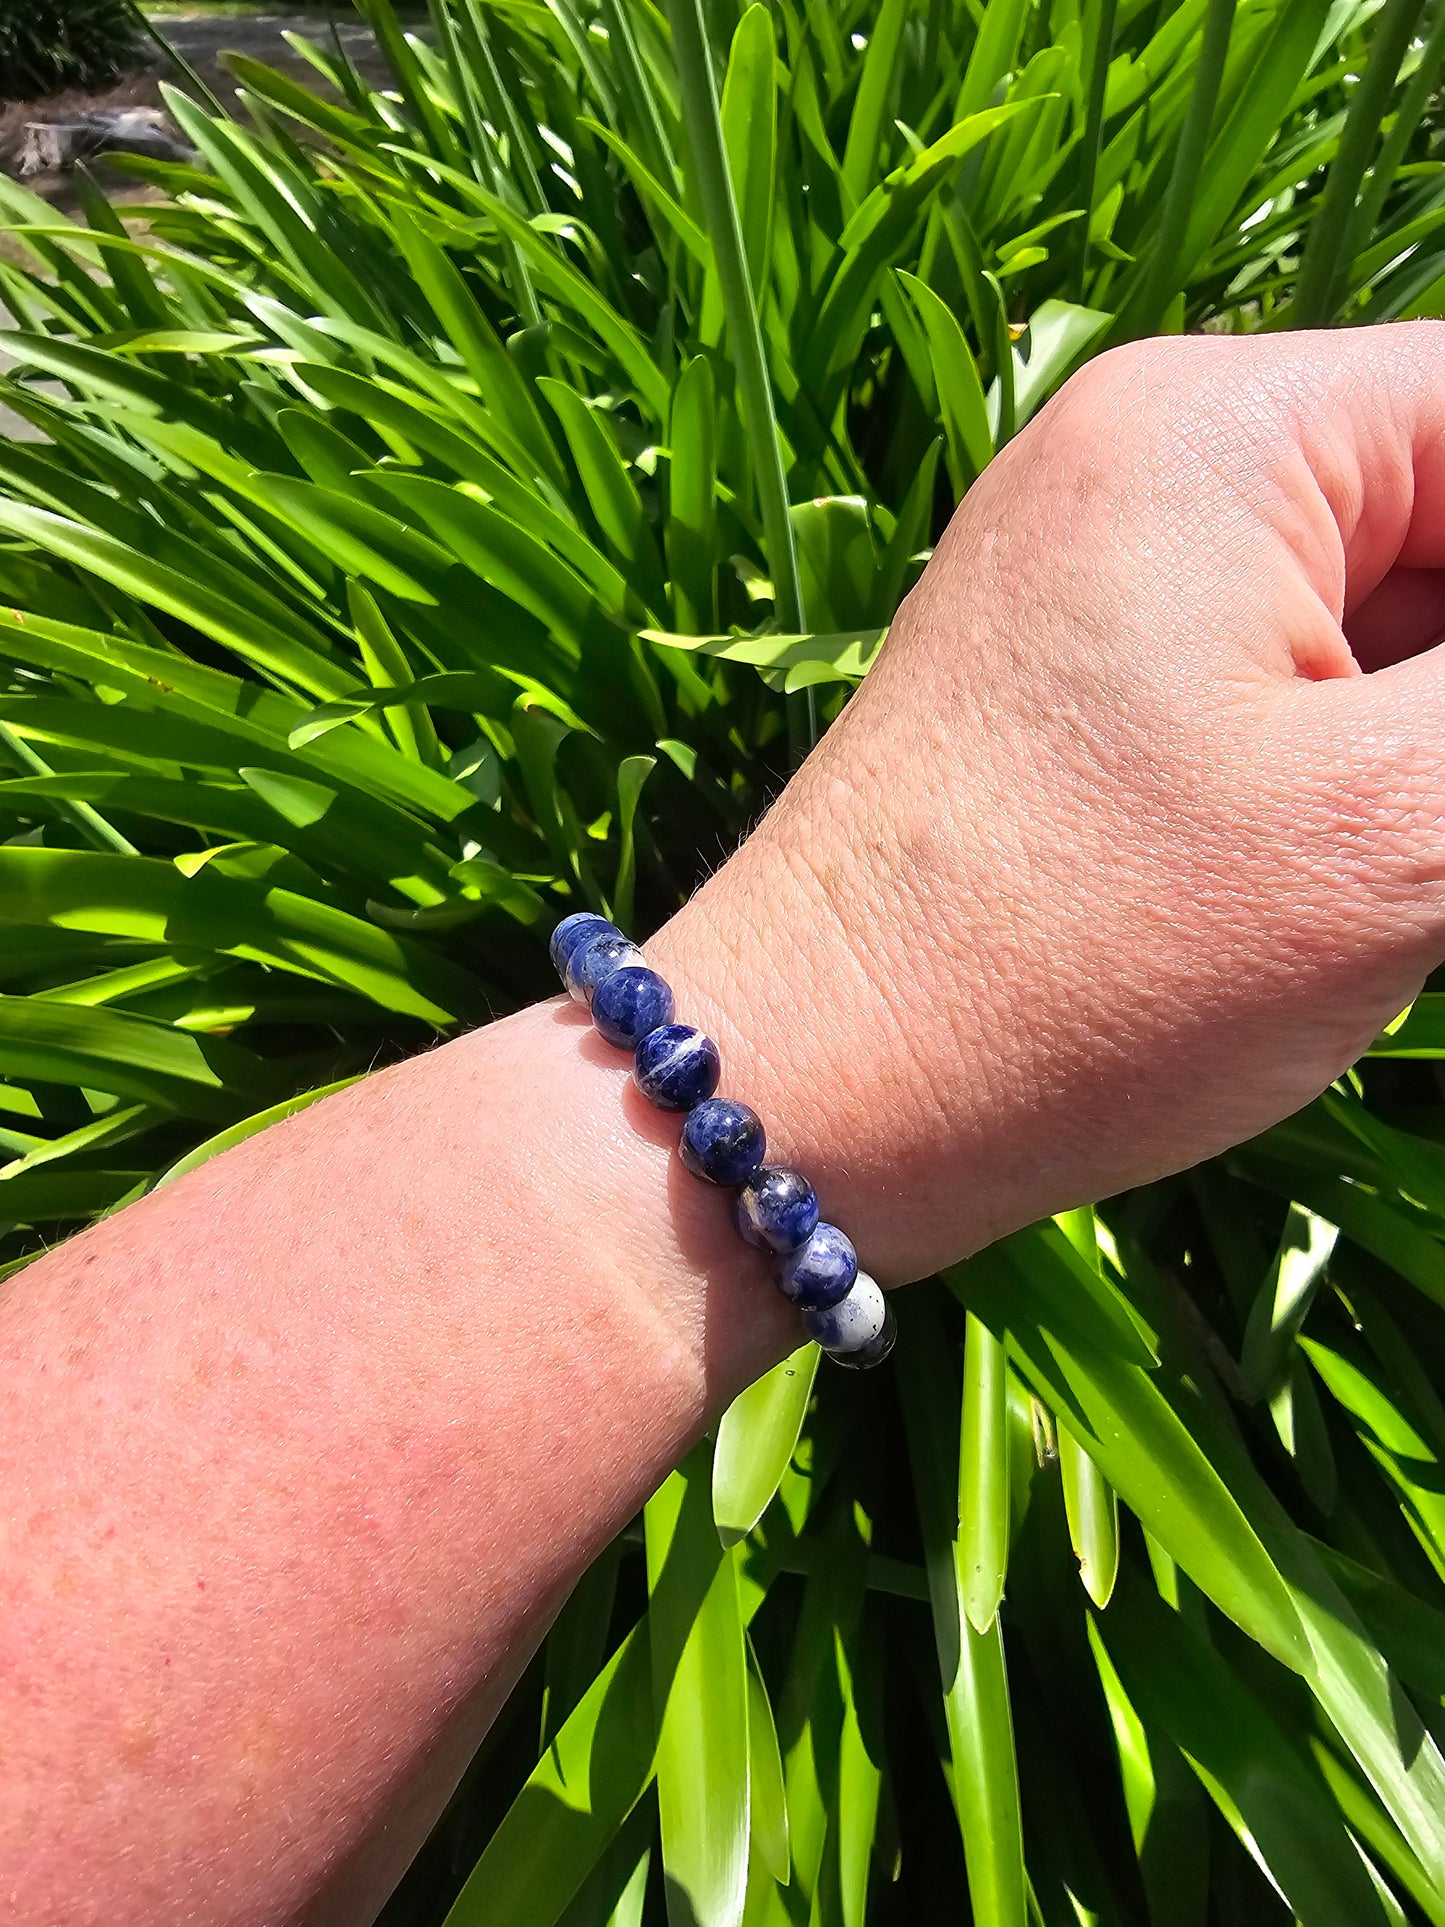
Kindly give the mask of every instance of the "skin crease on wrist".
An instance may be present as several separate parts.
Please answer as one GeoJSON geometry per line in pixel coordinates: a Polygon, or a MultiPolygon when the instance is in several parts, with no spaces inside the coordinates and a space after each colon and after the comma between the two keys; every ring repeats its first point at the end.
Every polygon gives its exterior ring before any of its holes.
{"type": "MultiPolygon", "coordinates": [[[[1409,999],[1445,946],[1445,668],[1430,647],[1445,630],[1445,329],[1428,324],[1334,335],[1149,343],[1091,364],[976,484],[860,693],[748,842],[647,948],[724,1055],[726,1090],[759,1108],[775,1155],[800,1166],[884,1282],[903,1283],[1036,1216],[1184,1167],[1268,1125],[1319,1092],[1409,999]]],[[[758,1254],[736,1243],[721,1198],[672,1157],[679,1120],[652,1113],[576,1008],[555,1002],[512,1016],[302,1113],[107,1221],[17,1276],[0,1299],[0,1482],[0,1913],[17,1924],[363,1922],[375,1914],[572,1581],[732,1395],[799,1339],[758,1254]]]]}

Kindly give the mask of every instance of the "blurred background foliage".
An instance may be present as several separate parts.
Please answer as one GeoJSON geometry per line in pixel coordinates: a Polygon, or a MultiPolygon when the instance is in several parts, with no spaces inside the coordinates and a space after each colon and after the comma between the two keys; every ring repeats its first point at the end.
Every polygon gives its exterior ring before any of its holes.
{"type": "MultiPolygon", "coordinates": [[[[645,936],[740,837],[859,680],[958,496],[1085,356],[1149,332],[1352,323],[1445,311],[1445,178],[1432,114],[1445,50],[1445,6],[1349,0],[435,0],[424,27],[361,0],[391,73],[377,88],[331,42],[301,43],[315,86],[238,57],[234,106],[194,84],[170,96],[194,164],[129,163],[162,197],[138,219],[82,179],[76,219],[2,180],[3,401],[23,426],[0,450],[0,1258],[12,1273],[50,1243],[341,1081],[550,990],[544,937],[556,915],[590,903],[645,936]]],[[[814,1372],[806,1349],[744,1396],[580,1584],[385,1917],[392,1925],[802,1927],[969,1919],[988,1926],[1445,1923],[1445,1103],[1445,996],[1426,993],[1350,1076],[1298,1116],[1213,1166],[1028,1230],[904,1298],[896,1363],[867,1380],[814,1372]]]]}
{"type": "Polygon", "coordinates": [[[131,0],[0,0],[0,100],[23,99],[53,94],[67,88],[92,88],[105,85],[137,62],[144,37],[131,0]]]}

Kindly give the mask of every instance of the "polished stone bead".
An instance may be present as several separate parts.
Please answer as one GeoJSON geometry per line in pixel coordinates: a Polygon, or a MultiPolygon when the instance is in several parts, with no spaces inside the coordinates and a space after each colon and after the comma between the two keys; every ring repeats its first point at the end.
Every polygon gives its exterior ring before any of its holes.
{"type": "Polygon", "coordinates": [[[886,1298],[872,1276],[860,1270],[847,1294],[830,1305],[802,1311],[803,1329],[836,1361],[850,1366],[877,1363],[891,1350],[896,1332],[886,1298]]]}
{"type": "Polygon", "coordinates": [[[684,1122],[678,1153],[689,1172],[724,1187],[740,1184],[760,1167],[765,1151],[765,1133],[761,1120],[751,1108],[735,1100],[711,1097],[695,1105],[684,1122]]]}
{"type": "Polygon", "coordinates": [[[809,1238],[819,1221],[819,1206],[813,1187],[801,1174],[785,1167],[764,1166],[739,1187],[732,1205],[733,1222],[740,1235],[750,1244],[775,1252],[791,1251],[809,1238]]]}
{"type": "Polygon", "coordinates": [[[692,1026],[672,1023],[661,1026],[644,1037],[637,1050],[634,1063],[634,1079],[645,1096],[660,1109],[685,1112],[715,1091],[720,1075],[720,1057],[714,1042],[692,1026]]]}
{"type": "Polygon", "coordinates": [[[586,938],[575,947],[567,967],[566,980],[569,993],[575,1001],[590,1007],[597,986],[617,969],[625,967],[645,967],[645,960],[639,948],[617,932],[609,930],[586,938]]]}
{"type": "Polygon", "coordinates": [[[670,988],[656,972],[644,966],[626,965],[614,970],[599,983],[592,997],[592,1018],[597,1031],[608,1043],[633,1051],[644,1037],[660,1026],[672,1023],[675,1008],[674,997],[670,988]]]}
{"type": "Polygon", "coordinates": [[[893,1351],[897,1336],[897,1324],[891,1307],[886,1307],[885,1324],[877,1337],[868,1343],[852,1351],[826,1350],[825,1354],[832,1362],[848,1370],[865,1370],[883,1363],[893,1351]]]}
{"type": "Polygon", "coordinates": [[[554,931],[550,941],[550,955],[553,966],[565,983],[567,967],[573,953],[584,941],[601,934],[620,934],[606,918],[592,911],[580,911],[563,918],[554,931]]]}
{"type": "Polygon", "coordinates": [[[854,1284],[858,1271],[856,1250],[844,1232],[829,1223],[820,1221],[806,1241],[792,1251],[778,1255],[774,1261],[774,1279],[779,1288],[794,1304],[807,1309],[820,1309],[832,1306],[845,1297],[854,1284]]]}

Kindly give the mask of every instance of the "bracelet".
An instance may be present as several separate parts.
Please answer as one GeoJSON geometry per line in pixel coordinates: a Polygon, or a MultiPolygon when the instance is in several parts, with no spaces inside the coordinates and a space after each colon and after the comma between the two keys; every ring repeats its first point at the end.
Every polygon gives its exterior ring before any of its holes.
{"type": "Polygon", "coordinates": [[[794,1169],[764,1164],[766,1144],[763,1123],[748,1105],[715,1095],[722,1069],[717,1045],[696,1028],[676,1022],[673,990],[646,963],[642,951],[600,914],[580,911],[564,918],[553,933],[549,954],[572,999],[590,1009],[595,1028],[608,1044],[634,1052],[633,1079],[644,1096],[660,1109],[685,1113],[678,1150],[688,1171],[732,1193],[732,1220],[739,1234],[750,1244],[771,1253],[776,1287],[800,1310],[804,1329],[829,1357],[845,1367],[861,1369],[881,1363],[893,1349],[897,1324],[877,1281],[859,1268],[854,1246],[843,1231],[821,1219],[813,1186],[794,1169]]]}

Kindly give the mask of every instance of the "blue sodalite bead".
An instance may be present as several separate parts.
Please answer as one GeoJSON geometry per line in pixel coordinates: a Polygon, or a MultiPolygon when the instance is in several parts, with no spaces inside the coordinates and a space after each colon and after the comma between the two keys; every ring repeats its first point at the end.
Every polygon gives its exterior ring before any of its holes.
{"type": "Polygon", "coordinates": [[[896,1335],[896,1326],[882,1290],[870,1275],[860,1270],[850,1291],[830,1306],[802,1310],[802,1323],[807,1332],[837,1363],[860,1368],[880,1362],[892,1350],[896,1335]]]}
{"type": "Polygon", "coordinates": [[[595,912],[583,911],[569,914],[558,924],[551,937],[550,954],[553,966],[565,982],[567,966],[575,950],[585,941],[594,936],[605,934],[621,934],[606,918],[595,912]]]}
{"type": "Polygon", "coordinates": [[[851,1241],[840,1229],[826,1222],[819,1222],[809,1238],[794,1250],[777,1256],[774,1261],[774,1279],[783,1294],[800,1307],[817,1310],[835,1305],[849,1293],[858,1275],[857,1255],[851,1241]]]}
{"type": "Polygon", "coordinates": [[[672,1022],[675,1006],[672,990],[657,973],[645,966],[624,965],[615,969],[598,984],[592,999],[592,1018],[597,1031],[610,1044],[633,1051],[652,1030],[672,1022]]]}
{"type": "Polygon", "coordinates": [[[765,1134],[761,1120],[751,1108],[735,1100],[711,1097],[693,1106],[684,1123],[678,1152],[683,1163],[693,1174],[723,1186],[735,1186],[750,1177],[761,1165],[765,1150],[765,1134]]]}
{"type": "Polygon", "coordinates": [[[687,1111],[715,1091],[720,1075],[720,1057],[715,1043],[690,1025],[670,1023],[651,1031],[637,1047],[633,1076],[640,1090],[654,1104],[664,1110],[687,1111]]]}
{"type": "Polygon", "coordinates": [[[806,1241],[818,1224],[819,1206],[813,1187],[802,1175],[786,1167],[763,1166],[741,1185],[732,1203],[733,1222],[740,1235],[750,1244],[776,1252],[791,1251],[806,1241]]]}
{"type": "Polygon", "coordinates": [[[583,939],[574,950],[567,965],[566,982],[570,994],[575,1001],[590,1007],[597,986],[615,970],[625,967],[645,967],[645,959],[637,947],[615,930],[608,930],[583,939]]]}

